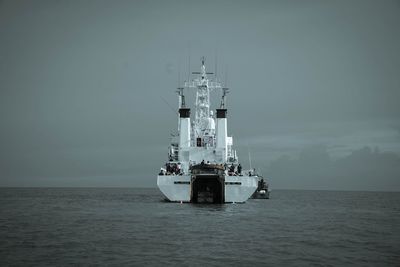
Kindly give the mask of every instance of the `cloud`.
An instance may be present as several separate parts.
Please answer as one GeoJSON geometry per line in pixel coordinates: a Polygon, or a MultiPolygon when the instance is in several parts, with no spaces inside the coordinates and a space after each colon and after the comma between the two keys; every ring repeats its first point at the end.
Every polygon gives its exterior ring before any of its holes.
{"type": "MultiPolygon", "coordinates": [[[[397,121],[389,120],[362,120],[356,121],[352,121],[344,121],[306,122],[270,123],[268,131],[263,131],[263,135],[250,135],[255,132],[248,127],[248,136],[236,139],[239,151],[249,149],[256,158],[269,162],[283,155],[297,156],[304,148],[317,145],[324,145],[332,158],[338,158],[350,155],[353,151],[365,146],[374,147],[378,147],[383,151],[391,151],[400,154],[400,140],[398,130],[400,125],[397,121]]],[[[243,132],[241,136],[246,136],[243,132]]]]}
{"type": "Polygon", "coordinates": [[[272,186],[276,188],[311,189],[351,190],[400,191],[400,158],[397,154],[390,152],[380,152],[378,148],[373,149],[366,147],[352,151],[350,155],[333,160],[326,146],[320,145],[307,147],[303,149],[297,158],[292,158],[288,156],[283,156],[271,162],[268,174],[271,181],[272,186]]]}

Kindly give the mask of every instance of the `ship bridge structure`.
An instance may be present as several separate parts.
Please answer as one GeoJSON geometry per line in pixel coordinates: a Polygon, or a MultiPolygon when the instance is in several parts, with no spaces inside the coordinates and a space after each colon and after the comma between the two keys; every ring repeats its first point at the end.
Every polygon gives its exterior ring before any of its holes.
{"type": "Polygon", "coordinates": [[[249,198],[257,187],[257,183],[254,177],[243,175],[241,169],[236,152],[233,148],[233,138],[227,133],[227,119],[226,98],[228,91],[214,75],[214,80],[208,78],[214,73],[206,71],[205,59],[204,56],[201,60],[200,72],[191,72],[196,77],[185,82],[183,87],[178,88],[178,106],[179,110],[178,135],[173,137],[170,145],[168,159],[165,168],[161,169],[156,183],[169,201],[222,203],[227,202],[244,202],[249,198]],[[185,94],[195,92],[194,117],[191,113],[191,108],[186,105],[185,94]],[[219,107],[215,111],[211,109],[211,100],[217,91],[222,92],[219,107]]]}
{"type": "Polygon", "coordinates": [[[233,145],[232,137],[229,137],[227,131],[227,110],[225,107],[226,95],[229,89],[222,86],[218,79],[212,80],[207,76],[214,73],[206,71],[205,61],[204,56],[201,61],[200,72],[194,72],[191,74],[197,74],[197,77],[184,83],[184,87],[178,89],[179,115],[180,113],[179,130],[179,153],[178,161],[193,164],[199,163],[203,160],[207,159],[211,163],[225,164],[226,163],[236,164],[238,160],[233,145]],[[184,92],[184,88],[189,92],[195,91],[195,104],[194,106],[195,114],[192,122],[190,117],[191,113],[191,109],[186,106],[184,92]],[[211,108],[211,94],[216,91],[222,91],[222,97],[219,108],[214,112],[211,108]]]}

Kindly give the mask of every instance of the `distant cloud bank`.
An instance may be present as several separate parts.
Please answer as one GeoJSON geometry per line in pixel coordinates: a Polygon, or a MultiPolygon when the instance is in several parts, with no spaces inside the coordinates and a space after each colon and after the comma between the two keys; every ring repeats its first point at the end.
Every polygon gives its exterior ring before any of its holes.
{"type": "Polygon", "coordinates": [[[373,149],[366,147],[353,151],[350,155],[336,159],[332,159],[326,146],[320,145],[314,145],[303,149],[297,158],[292,158],[288,156],[283,156],[271,162],[268,174],[271,184],[275,188],[306,189],[341,190],[362,190],[385,191],[400,191],[400,156],[391,152],[380,152],[378,148],[373,149]]]}

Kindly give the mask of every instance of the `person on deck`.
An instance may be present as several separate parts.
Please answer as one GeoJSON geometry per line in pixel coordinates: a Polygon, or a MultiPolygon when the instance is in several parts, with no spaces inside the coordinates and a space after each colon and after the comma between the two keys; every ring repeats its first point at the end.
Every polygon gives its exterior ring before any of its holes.
{"type": "Polygon", "coordinates": [[[242,167],[240,163],[239,164],[237,168],[238,174],[241,175],[242,167]]]}
{"type": "Polygon", "coordinates": [[[235,170],[235,168],[233,164],[230,166],[230,167],[229,171],[232,172],[236,171],[235,170]]]}

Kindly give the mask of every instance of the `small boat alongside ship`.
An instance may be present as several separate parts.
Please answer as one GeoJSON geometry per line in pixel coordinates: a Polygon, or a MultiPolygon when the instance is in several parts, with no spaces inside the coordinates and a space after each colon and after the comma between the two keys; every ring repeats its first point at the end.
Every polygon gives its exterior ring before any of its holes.
{"type": "Polygon", "coordinates": [[[228,88],[223,87],[216,77],[213,81],[206,76],[214,73],[206,72],[205,61],[203,56],[200,71],[191,74],[198,74],[197,78],[185,82],[184,87],[178,88],[179,117],[178,122],[178,134],[173,135],[169,148],[168,159],[157,177],[157,185],[168,201],[177,202],[204,203],[241,203],[246,201],[255,194],[259,196],[263,195],[264,187],[260,187],[260,180],[258,176],[252,175],[252,171],[244,171],[238,159],[237,153],[233,146],[233,138],[227,133],[227,116],[226,99],[228,88]],[[195,115],[192,119],[190,108],[186,106],[184,89],[195,91],[195,115]],[[214,116],[210,100],[212,91],[222,91],[222,96],[219,108],[217,108],[214,116]]]}
{"type": "Polygon", "coordinates": [[[256,190],[251,197],[253,199],[269,199],[270,191],[268,182],[264,179],[264,177],[257,175],[258,179],[258,185],[256,190]]]}

